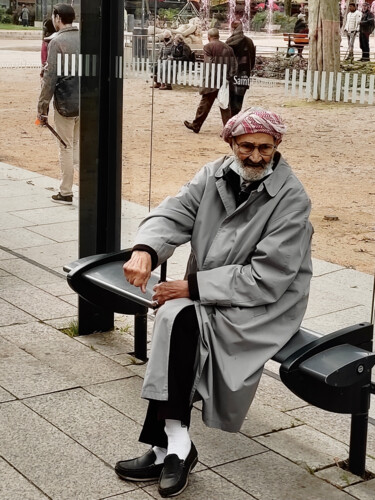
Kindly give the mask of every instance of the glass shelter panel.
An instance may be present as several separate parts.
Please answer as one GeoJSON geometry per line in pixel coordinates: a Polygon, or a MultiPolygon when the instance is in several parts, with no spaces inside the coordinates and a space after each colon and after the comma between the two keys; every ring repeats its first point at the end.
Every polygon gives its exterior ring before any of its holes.
{"type": "MultiPolygon", "coordinates": [[[[312,201],[312,221],[316,231],[313,240],[314,277],[311,284],[310,303],[303,323],[308,327],[324,333],[363,321],[370,321],[372,308],[374,248],[373,227],[374,197],[370,195],[362,196],[368,180],[373,180],[374,153],[366,145],[367,138],[356,133],[356,140],[350,139],[352,146],[340,150],[341,138],[350,137],[353,132],[348,121],[349,115],[360,122],[364,112],[370,117],[371,112],[357,106],[345,110],[339,105],[325,106],[321,103],[299,104],[284,95],[285,60],[292,67],[307,68],[308,46],[303,49],[302,58],[289,62],[283,32],[293,32],[298,16],[308,18],[308,3],[293,4],[291,16],[285,15],[283,2],[221,1],[212,0],[200,2],[126,2],[124,68],[123,198],[148,210],[155,206],[167,196],[172,196],[208,162],[232,153],[231,148],[220,137],[225,118],[216,98],[210,111],[198,130],[185,126],[195,122],[204,89],[220,89],[223,83],[228,85],[240,82],[240,75],[231,72],[228,59],[209,64],[204,58],[204,48],[208,41],[208,30],[217,27],[220,41],[231,43],[233,36],[232,21],[241,21],[244,35],[251,38],[256,48],[256,61],[251,73],[241,75],[248,78],[249,88],[244,91],[242,110],[252,106],[263,106],[279,113],[286,121],[288,129],[279,150],[304,185],[312,201]],[[165,50],[164,34],[174,42],[181,35],[193,54],[190,59],[181,60],[170,55],[160,56],[165,50]],[[358,168],[354,166],[353,156],[360,156],[358,168]],[[359,210],[350,211],[349,206],[359,210]]],[[[122,228],[123,242],[130,243],[122,228]]]]}

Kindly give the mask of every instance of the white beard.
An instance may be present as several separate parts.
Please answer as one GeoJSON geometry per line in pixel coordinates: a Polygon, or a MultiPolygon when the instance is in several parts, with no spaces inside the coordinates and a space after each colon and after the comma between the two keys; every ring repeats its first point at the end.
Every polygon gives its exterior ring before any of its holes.
{"type": "Polygon", "coordinates": [[[252,182],[260,180],[269,174],[272,170],[271,165],[272,167],[272,160],[263,167],[258,166],[260,167],[245,166],[242,160],[235,155],[235,164],[233,169],[238,173],[245,182],[252,182]]]}

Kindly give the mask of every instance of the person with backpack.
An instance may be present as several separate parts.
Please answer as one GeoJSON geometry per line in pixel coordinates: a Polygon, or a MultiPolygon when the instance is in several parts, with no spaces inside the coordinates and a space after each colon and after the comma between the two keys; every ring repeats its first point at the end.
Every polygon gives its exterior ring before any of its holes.
{"type": "Polygon", "coordinates": [[[224,42],[233,49],[237,62],[237,71],[230,83],[229,88],[229,103],[232,117],[241,111],[246,91],[249,89],[250,83],[250,74],[255,65],[256,49],[252,40],[244,35],[243,26],[240,20],[234,20],[231,25],[232,35],[224,42]]]}
{"type": "Polygon", "coordinates": [[[171,59],[173,60],[185,62],[186,61],[188,62],[192,60],[192,53],[191,49],[187,43],[185,43],[183,35],[179,34],[176,34],[173,43],[171,53],[171,59]]]}
{"type": "Polygon", "coordinates": [[[359,35],[360,47],[362,51],[362,58],[358,61],[370,61],[370,55],[369,38],[374,29],[374,16],[370,10],[368,3],[364,3],[362,7],[362,17],[359,25],[360,31],[359,35]]]}

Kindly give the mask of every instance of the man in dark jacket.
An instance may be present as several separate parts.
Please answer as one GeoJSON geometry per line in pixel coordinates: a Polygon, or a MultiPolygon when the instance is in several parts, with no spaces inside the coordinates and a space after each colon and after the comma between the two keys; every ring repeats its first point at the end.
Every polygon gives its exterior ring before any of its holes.
{"type": "Polygon", "coordinates": [[[370,61],[370,55],[369,38],[374,29],[374,16],[371,12],[369,8],[369,3],[364,3],[362,7],[362,17],[360,23],[360,32],[359,37],[360,43],[360,47],[362,51],[362,57],[359,61],[370,61]]]}
{"type": "Polygon", "coordinates": [[[78,28],[72,26],[75,16],[74,8],[67,4],[56,4],[53,9],[52,21],[57,33],[56,37],[49,42],[47,62],[44,71],[41,91],[38,103],[38,116],[41,126],[48,123],[49,102],[54,96],[54,119],[56,130],[66,146],[59,142],[59,159],[62,178],[59,193],[52,196],[52,202],[71,205],[74,197],[72,190],[74,174],[74,167],[78,168],[79,156],[79,94],[78,57],[80,50],[80,40],[78,28]],[[64,68],[65,57],[71,60],[68,68],[64,68]]]}
{"type": "Polygon", "coordinates": [[[244,35],[241,21],[236,20],[231,23],[232,35],[226,40],[226,44],[230,46],[233,50],[237,61],[237,71],[230,83],[229,92],[230,90],[229,105],[230,103],[231,116],[238,114],[241,110],[245,94],[250,84],[250,74],[255,64],[255,58],[256,50],[253,41],[244,35]]]}
{"type": "MultiPolygon", "coordinates": [[[[211,28],[208,32],[208,38],[209,42],[203,47],[204,57],[204,62],[210,64],[210,69],[212,64],[223,66],[227,65],[227,74],[226,78],[229,80],[236,74],[237,64],[234,53],[231,47],[219,40],[219,32],[217,28],[211,28]]],[[[200,87],[199,92],[202,97],[197,109],[195,118],[192,122],[184,121],[184,125],[193,132],[198,133],[207,117],[216,98],[219,92],[219,88],[204,87],[200,87]]],[[[223,125],[225,125],[231,116],[229,105],[227,109],[220,108],[223,125]]],[[[211,72],[208,76],[208,82],[211,83],[211,72]]]]}

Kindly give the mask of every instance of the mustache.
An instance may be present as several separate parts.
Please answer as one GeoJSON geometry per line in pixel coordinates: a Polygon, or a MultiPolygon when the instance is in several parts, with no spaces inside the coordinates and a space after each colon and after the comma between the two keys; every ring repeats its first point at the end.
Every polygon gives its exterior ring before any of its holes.
{"type": "Polygon", "coordinates": [[[260,162],[256,163],[251,161],[250,159],[247,159],[243,161],[242,162],[243,167],[250,167],[257,168],[261,167],[264,168],[267,166],[267,162],[266,161],[262,159],[260,162]]]}

